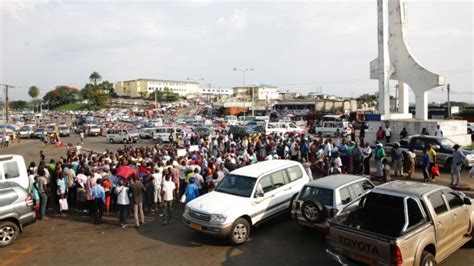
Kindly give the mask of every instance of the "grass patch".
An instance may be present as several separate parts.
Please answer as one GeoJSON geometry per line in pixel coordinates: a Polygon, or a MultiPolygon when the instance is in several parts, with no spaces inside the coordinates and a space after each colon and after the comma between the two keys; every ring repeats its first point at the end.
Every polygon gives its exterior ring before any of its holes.
{"type": "Polygon", "coordinates": [[[88,110],[89,108],[89,104],[81,103],[69,103],[71,104],[67,104],[63,105],[53,108],[53,111],[73,111],[88,110]]]}

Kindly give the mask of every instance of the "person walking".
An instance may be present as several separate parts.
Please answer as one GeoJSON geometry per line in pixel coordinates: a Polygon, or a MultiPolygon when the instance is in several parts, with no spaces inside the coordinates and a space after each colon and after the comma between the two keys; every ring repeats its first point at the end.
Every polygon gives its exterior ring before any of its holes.
{"type": "Polygon", "coordinates": [[[372,150],[368,142],[367,144],[366,142],[365,147],[362,151],[363,155],[363,161],[364,175],[369,176],[370,176],[370,159],[372,155],[372,150]]]}
{"type": "Polygon", "coordinates": [[[66,195],[67,191],[66,186],[66,174],[64,173],[59,175],[56,181],[57,185],[57,193],[59,200],[59,213],[62,215],[64,215],[64,211],[67,210],[67,204],[66,195]],[[62,201],[66,201],[66,204],[62,203],[62,201]]]}
{"type": "Polygon", "coordinates": [[[400,133],[400,139],[403,139],[407,137],[408,136],[408,132],[407,132],[406,128],[403,128],[401,132],[400,133]]]}
{"type": "Polygon", "coordinates": [[[176,192],[175,193],[176,188],[175,183],[171,181],[171,175],[167,175],[165,176],[165,180],[163,183],[162,190],[161,190],[163,198],[163,225],[165,225],[169,223],[171,223],[172,215],[172,206],[173,202],[176,192]]]}
{"type": "Polygon", "coordinates": [[[456,186],[458,185],[460,180],[461,170],[463,163],[466,157],[462,151],[460,150],[460,146],[456,143],[453,147],[454,151],[453,152],[452,166],[451,175],[451,186],[456,186]]]}
{"type": "Polygon", "coordinates": [[[424,183],[428,183],[431,182],[431,176],[430,163],[430,159],[428,154],[428,150],[429,148],[427,145],[423,150],[423,171],[424,183]]]}
{"type": "Polygon", "coordinates": [[[102,184],[101,184],[104,190],[105,194],[105,206],[104,204],[105,210],[105,215],[108,216],[109,216],[111,197],[111,193],[112,185],[108,177],[106,177],[102,180],[102,184]]]}
{"type": "Polygon", "coordinates": [[[191,177],[190,180],[190,182],[186,189],[185,193],[186,199],[186,203],[187,203],[198,197],[200,195],[198,186],[197,186],[195,177],[191,177]]]}
{"type": "Polygon", "coordinates": [[[48,182],[48,179],[46,178],[45,169],[43,168],[39,168],[38,171],[38,177],[39,175],[38,184],[38,191],[40,195],[40,219],[43,220],[48,219],[46,216],[46,209],[48,201],[49,195],[49,190],[47,186],[48,182]]]}
{"type": "Polygon", "coordinates": [[[401,177],[403,172],[403,159],[404,161],[403,153],[400,151],[398,143],[396,143],[391,151],[392,166],[394,171],[394,176],[397,177],[401,177]]]}
{"type": "Polygon", "coordinates": [[[134,203],[134,213],[135,225],[137,228],[141,225],[139,224],[144,224],[143,201],[143,192],[147,192],[145,187],[138,179],[137,175],[133,173],[132,178],[131,191],[132,191],[134,203]]]}
{"type": "Polygon", "coordinates": [[[381,142],[385,135],[385,133],[383,129],[381,128],[383,127],[379,127],[379,128],[376,133],[377,142],[381,142]]]}
{"type": "Polygon", "coordinates": [[[437,154],[435,150],[434,149],[433,145],[429,144],[428,145],[428,149],[427,154],[428,152],[429,160],[430,168],[429,168],[431,175],[431,181],[435,181],[435,176],[433,172],[433,167],[437,165],[437,154]]]}
{"type": "Polygon", "coordinates": [[[94,212],[94,221],[96,225],[100,225],[102,222],[104,207],[106,199],[105,191],[103,187],[102,186],[102,179],[98,179],[96,185],[97,186],[94,186],[92,190],[92,194],[94,198],[94,208],[93,206],[94,212]]]}
{"type": "Polygon", "coordinates": [[[416,155],[413,149],[411,147],[407,153],[407,155],[405,159],[404,157],[406,164],[405,162],[405,167],[407,175],[407,179],[410,179],[412,175],[415,171],[416,161],[416,155]]]}
{"type": "Polygon", "coordinates": [[[379,178],[383,178],[384,176],[384,168],[383,161],[385,158],[385,153],[383,147],[384,146],[380,143],[377,143],[376,148],[374,154],[375,154],[376,166],[376,176],[379,178]]]}
{"type": "Polygon", "coordinates": [[[129,195],[129,190],[130,188],[126,186],[126,180],[121,178],[118,185],[115,189],[115,193],[117,196],[117,203],[119,214],[119,219],[122,228],[126,228],[128,226],[127,221],[128,214],[130,202],[129,195]]]}
{"type": "Polygon", "coordinates": [[[361,147],[364,146],[365,142],[364,143],[365,139],[365,133],[366,127],[367,127],[365,123],[362,123],[361,127],[360,128],[359,138],[360,140],[360,145],[361,147]]]}
{"type": "Polygon", "coordinates": [[[385,133],[385,137],[386,143],[390,143],[391,139],[391,129],[387,124],[384,132],[385,133]]]}

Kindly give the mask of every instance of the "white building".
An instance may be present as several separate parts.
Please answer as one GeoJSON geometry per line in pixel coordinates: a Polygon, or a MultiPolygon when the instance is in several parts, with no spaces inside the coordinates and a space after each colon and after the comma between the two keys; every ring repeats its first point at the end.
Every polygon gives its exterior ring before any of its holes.
{"type": "Polygon", "coordinates": [[[167,89],[184,97],[191,94],[200,94],[199,83],[195,82],[183,81],[168,80],[150,79],[138,79],[136,80],[132,80],[116,82],[114,85],[114,90],[117,95],[134,98],[142,97],[141,98],[150,96],[154,91],[163,91],[167,89]]]}
{"type": "Polygon", "coordinates": [[[210,88],[202,87],[199,89],[199,93],[203,95],[213,95],[220,96],[218,95],[227,96],[232,96],[234,91],[233,90],[232,88],[210,88]]]}
{"type": "Polygon", "coordinates": [[[251,99],[253,94],[256,101],[265,101],[278,100],[279,98],[279,89],[276,87],[264,85],[259,85],[261,86],[255,86],[237,87],[233,88],[234,94],[237,98],[244,99],[251,99]]]}

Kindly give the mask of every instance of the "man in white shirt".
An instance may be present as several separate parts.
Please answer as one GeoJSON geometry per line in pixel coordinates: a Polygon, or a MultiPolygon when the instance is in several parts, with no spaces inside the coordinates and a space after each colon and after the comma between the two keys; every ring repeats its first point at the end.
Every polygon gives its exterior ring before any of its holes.
{"type": "Polygon", "coordinates": [[[155,191],[154,192],[153,197],[154,195],[153,201],[155,205],[155,208],[158,212],[160,204],[162,201],[161,195],[162,179],[162,169],[160,169],[156,170],[155,167],[152,167],[151,170],[151,174],[153,178],[153,183],[155,191]]]}
{"type": "Polygon", "coordinates": [[[390,143],[391,139],[391,130],[389,126],[387,125],[385,129],[385,133],[386,143],[390,143]]]}
{"type": "Polygon", "coordinates": [[[163,183],[162,189],[163,203],[163,225],[167,225],[166,224],[171,222],[172,212],[172,203],[174,199],[175,192],[176,186],[171,180],[171,175],[166,175],[165,180],[163,183]]]}
{"type": "Polygon", "coordinates": [[[435,136],[439,137],[443,137],[443,131],[441,130],[439,125],[437,125],[437,129],[435,131],[435,136]]]}

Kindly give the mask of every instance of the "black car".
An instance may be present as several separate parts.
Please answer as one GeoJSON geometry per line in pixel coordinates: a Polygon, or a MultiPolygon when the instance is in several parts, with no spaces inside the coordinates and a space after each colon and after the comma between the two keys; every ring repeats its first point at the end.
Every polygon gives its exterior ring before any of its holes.
{"type": "Polygon", "coordinates": [[[231,126],[229,129],[228,133],[230,133],[235,137],[241,138],[244,137],[257,133],[257,132],[250,127],[242,126],[231,126]]]}

